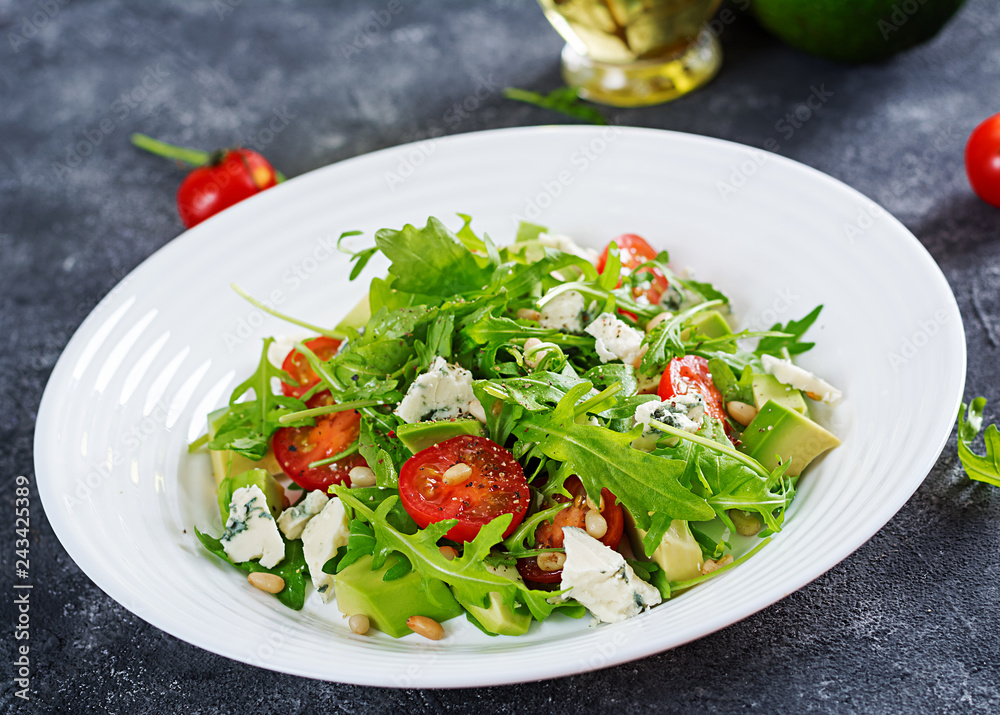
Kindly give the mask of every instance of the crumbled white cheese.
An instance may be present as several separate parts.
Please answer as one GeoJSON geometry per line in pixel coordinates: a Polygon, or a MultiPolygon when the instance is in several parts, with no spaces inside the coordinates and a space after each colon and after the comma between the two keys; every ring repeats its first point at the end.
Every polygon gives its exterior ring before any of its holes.
{"type": "Polygon", "coordinates": [[[781,383],[803,391],[812,398],[830,404],[834,404],[842,398],[842,392],[810,372],[793,364],[790,360],[784,360],[768,355],[763,355],[761,359],[766,373],[772,375],[781,383]]]}
{"type": "Polygon", "coordinates": [[[324,564],[337,553],[338,548],[347,544],[349,533],[349,523],[345,509],[340,499],[336,497],[329,499],[319,514],[310,519],[302,533],[303,553],[314,586],[326,603],[333,595],[334,576],[322,571],[324,564]]]}
{"type": "Polygon", "coordinates": [[[661,596],[657,588],[639,578],[620,554],[589,535],[584,530],[574,527],[563,527],[564,543],[566,559],[562,569],[560,588],[570,590],[562,597],[576,599],[601,621],[612,623],[623,621],[660,602],[661,596]]]}
{"type": "Polygon", "coordinates": [[[450,365],[439,355],[434,360],[426,372],[417,377],[396,409],[395,414],[408,424],[424,421],[451,419],[470,415],[480,421],[485,423],[485,411],[472,391],[472,373],[458,365],[450,365]]]}
{"type": "Polygon", "coordinates": [[[585,332],[596,338],[595,348],[602,362],[606,363],[618,359],[627,364],[633,364],[641,353],[643,334],[609,313],[602,313],[598,318],[585,328],[585,332]]]}
{"type": "Polygon", "coordinates": [[[571,237],[560,234],[550,234],[544,232],[538,235],[538,240],[542,245],[552,248],[580,257],[591,263],[595,263],[598,258],[598,252],[588,247],[583,247],[577,244],[571,237]]]}
{"type": "Polygon", "coordinates": [[[635,410],[635,423],[645,425],[644,434],[662,434],[657,430],[648,426],[651,419],[667,424],[677,429],[693,433],[697,432],[702,425],[705,409],[705,404],[702,395],[694,391],[684,395],[675,395],[667,400],[661,402],[651,401],[640,404],[635,410]]]}
{"type": "Polygon", "coordinates": [[[581,317],[584,310],[584,297],[579,292],[570,290],[557,295],[544,305],[541,310],[541,315],[538,322],[540,328],[556,330],[566,333],[580,333],[583,329],[581,317]]]}
{"type": "Polygon", "coordinates": [[[281,561],[285,554],[285,547],[275,522],[269,511],[265,495],[256,484],[234,490],[229,508],[229,514],[221,541],[224,551],[235,564],[257,559],[262,567],[271,568],[281,561]]]}
{"type": "Polygon", "coordinates": [[[306,495],[299,503],[284,510],[278,517],[278,526],[288,540],[300,538],[304,529],[311,518],[322,511],[329,499],[321,490],[315,490],[306,495]]]}

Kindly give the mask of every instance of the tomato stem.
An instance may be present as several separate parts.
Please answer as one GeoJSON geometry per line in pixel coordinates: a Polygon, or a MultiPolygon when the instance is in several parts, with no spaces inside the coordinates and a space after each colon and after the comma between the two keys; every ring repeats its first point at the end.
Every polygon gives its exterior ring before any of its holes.
{"type": "Polygon", "coordinates": [[[158,156],[179,161],[196,166],[201,166],[208,163],[211,156],[209,152],[174,145],[161,141],[140,133],[133,133],[130,138],[133,145],[143,150],[158,156]]]}

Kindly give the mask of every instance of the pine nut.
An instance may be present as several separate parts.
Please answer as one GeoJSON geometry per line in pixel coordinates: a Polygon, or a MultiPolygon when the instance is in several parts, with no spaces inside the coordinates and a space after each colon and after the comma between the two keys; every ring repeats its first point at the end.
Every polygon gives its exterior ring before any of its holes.
{"type": "Polygon", "coordinates": [[[423,616],[416,615],[408,618],[407,625],[412,631],[431,640],[441,640],[444,636],[444,630],[441,624],[430,618],[423,616]]]}
{"type": "Polygon", "coordinates": [[[350,617],[348,624],[352,632],[361,635],[366,634],[370,628],[370,620],[365,614],[357,614],[350,617]]]}
{"type": "Polygon", "coordinates": [[[363,466],[355,466],[349,473],[350,480],[353,487],[370,487],[376,485],[376,479],[374,471],[367,467],[363,466]]]}
{"type": "Polygon", "coordinates": [[[739,509],[731,509],[728,513],[736,528],[737,533],[743,536],[753,536],[762,530],[762,525],[756,514],[745,512],[739,509]]]}
{"type": "Polygon", "coordinates": [[[733,562],[733,559],[732,555],[727,555],[717,561],[711,560],[706,560],[703,565],[702,570],[702,574],[707,575],[722,567],[727,565],[733,562]]]}
{"type": "Polygon", "coordinates": [[[441,555],[449,561],[455,559],[458,555],[458,551],[453,547],[445,545],[446,546],[440,546],[439,549],[441,555]]]}
{"type": "Polygon", "coordinates": [[[444,483],[448,485],[453,485],[458,484],[468,479],[472,474],[472,468],[467,464],[460,462],[453,465],[446,470],[442,476],[444,483]]]}
{"type": "Polygon", "coordinates": [[[531,337],[526,340],[524,344],[524,352],[528,352],[538,347],[542,342],[539,338],[531,337]]]}
{"type": "Polygon", "coordinates": [[[755,418],[758,410],[754,406],[738,401],[729,401],[726,405],[727,412],[736,422],[745,427],[755,418]]]}
{"type": "Polygon", "coordinates": [[[672,312],[665,311],[655,316],[646,323],[645,332],[649,333],[666,319],[673,317],[672,312]]]}
{"type": "Polygon", "coordinates": [[[541,318],[541,313],[537,310],[526,308],[522,308],[516,311],[516,317],[519,319],[537,321],[541,318]]]}
{"type": "Polygon", "coordinates": [[[565,553],[553,552],[545,552],[538,555],[536,561],[539,569],[545,572],[554,572],[560,570],[564,565],[566,558],[565,553]]]}
{"type": "Polygon", "coordinates": [[[594,502],[589,496],[586,499],[586,504],[589,509],[593,511],[599,512],[603,512],[605,508],[605,501],[602,493],[600,500],[599,505],[594,502]]]}
{"type": "Polygon", "coordinates": [[[282,577],[265,572],[253,572],[248,575],[248,580],[250,584],[261,590],[269,593],[276,594],[283,590],[285,586],[285,582],[282,577]]]}
{"type": "Polygon", "coordinates": [[[641,364],[643,359],[645,355],[648,350],[648,345],[642,347],[638,355],[632,362],[633,367],[637,370],[641,369],[641,364]]]}
{"type": "Polygon", "coordinates": [[[600,539],[607,533],[608,527],[606,519],[597,511],[587,511],[585,521],[586,532],[596,539],[600,539]]]}

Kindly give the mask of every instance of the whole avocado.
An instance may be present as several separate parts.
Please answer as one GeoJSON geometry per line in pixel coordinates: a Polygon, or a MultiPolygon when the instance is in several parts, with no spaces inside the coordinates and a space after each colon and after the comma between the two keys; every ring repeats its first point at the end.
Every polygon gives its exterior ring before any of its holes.
{"type": "Polygon", "coordinates": [[[844,62],[855,63],[871,62],[884,59],[933,37],[966,0],[752,0],[752,11],[762,26],[787,44],[812,54],[844,62]]]}

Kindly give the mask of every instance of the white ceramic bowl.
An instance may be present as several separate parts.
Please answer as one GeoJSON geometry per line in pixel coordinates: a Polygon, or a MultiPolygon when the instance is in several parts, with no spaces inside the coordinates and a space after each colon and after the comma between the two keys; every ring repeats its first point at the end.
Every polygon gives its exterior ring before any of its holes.
{"type": "Polygon", "coordinates": [[[69,554],[104,591],[151,624],[204,649],[263,667],[321,679],[382,686],[459,687],[542,679],[613,665],[677,646],[735,622],[808,583],[858,548],[897,512],[932,467],[952,428],[966,376],[964,335],[957,305],[940,270],[912,234],[868,199],[828,176],[783,158],[727,142],[661,131],[617,128],[541,127],[464,135],[388,149],[312,172],[261,194],[186,232],[142,264],[103,300],[74,336],[54,370],[39,411],[34,450],[38,485],[47,517],[69,554]],[[827,306],[809,335],[818,345],[798,361],[845,391],[843,404],[819,416],[844,442],[807,471],[783,532],[751,561],[626,623],[593,627],[586,622],[554,617],[522,637],[487,637],[460,618],[448,623],[444,641],[352,634],[335,608],[310,597],[303,612],[292,612],[247,584],[243,574],[202,551],[191,527],[220,531],[207,456],[186,454],[186,445],[203,431],[206,413],[223,404],[233,386],[256,365],[261,337],[300,332],[256,311],[231,291],[231,282],[303,319],[333,325],[364,291],[364,281],[349,285],[347,257],[333,248],[340,232],[423,223],[430,214],[459,225],[454,213],[466,212],[499,243],[511,241],[518,218],[529,219],[597,247],[624,231],[642,234],[657,248],[670,249],[675,267],[690,266],[728,292],[745,325],[763,327],[803,316],[819,302],[827,306]]]}

